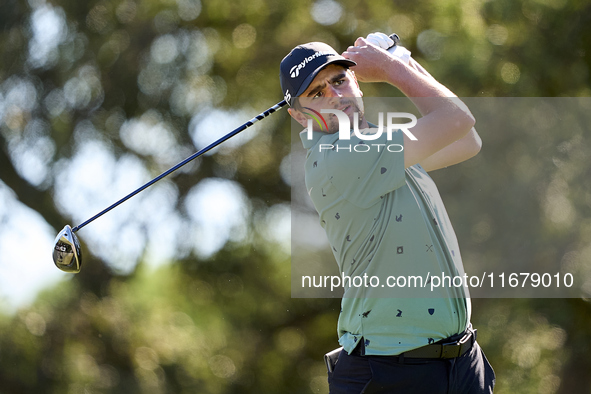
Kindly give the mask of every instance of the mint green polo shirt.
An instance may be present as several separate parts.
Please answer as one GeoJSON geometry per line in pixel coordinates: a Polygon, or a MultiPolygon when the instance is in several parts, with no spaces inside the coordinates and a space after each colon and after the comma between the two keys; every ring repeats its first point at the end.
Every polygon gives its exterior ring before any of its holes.
{"type": "MultiPolygon", "coordinates": [[[[441,198],[433,181],[420,165],[404,168],[403,135],[400,130],[393,133],[390,141],[385,132],[376,140],[363,140],[352,134],[350,140],[339,140],[339,135],[314,132],[309,141],[305,130],[300,136],[307,151],[305,166],[305,181],[308,192],[319,215],[320,223],[325,230],[345,285],[338,325],[339,343],[350,353],[363,337],[366,355],[394,355],[438,341],[464,331],[468,326],[471,312],[468,289],[462,285],[458,287],[451,285],[431,288],[431,276],[455,277],[464,275],[458,242],[441,198]]],[[[363,134],[375,133],[377,129],[366,129],[363,134]]]]}

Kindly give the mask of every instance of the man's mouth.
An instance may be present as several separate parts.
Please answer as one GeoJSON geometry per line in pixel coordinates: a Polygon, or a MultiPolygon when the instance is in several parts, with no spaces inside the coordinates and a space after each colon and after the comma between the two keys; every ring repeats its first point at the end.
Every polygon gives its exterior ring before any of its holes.
{"type": "Polygon", "coordinates": [[[340,107],[339,110],[349,115],[353,113],[356,109],[356,107],[355,106],[351,104],[347,104],[340,107]]]}
{"type": "Polygon", "coordinates": [[[350,105],[348,105],[341,108],[341,110],[342,112],[349,113],[352,111],[352,106],[350,105]]]}

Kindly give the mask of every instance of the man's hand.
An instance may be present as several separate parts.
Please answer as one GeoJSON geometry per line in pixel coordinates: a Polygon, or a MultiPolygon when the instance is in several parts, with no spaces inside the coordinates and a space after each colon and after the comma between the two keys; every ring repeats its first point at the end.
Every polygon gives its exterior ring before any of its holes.
{"type": "Polygon", "coordinates": [[[379,32],[369,34],[366,38],[366,41],[381,48],[385,50],[393,56],[398,58],[402,60],[405,64],[409,64],[411,57],[411,52],[403,46],[399,45],[389,36],[383,33],[379,32]]]}
{"type": "Polygon", "coordinates": [[[406,66],[400,59],[393,57],[385,50],[373,44],[369,41],[363,38],[358,38],[353,46],[348,47],[342,56],[348,59],[355,61],[357,65],[351,68],[360,82],[389,82],[389,74],[393,72],[398,68],[406,66]]]}

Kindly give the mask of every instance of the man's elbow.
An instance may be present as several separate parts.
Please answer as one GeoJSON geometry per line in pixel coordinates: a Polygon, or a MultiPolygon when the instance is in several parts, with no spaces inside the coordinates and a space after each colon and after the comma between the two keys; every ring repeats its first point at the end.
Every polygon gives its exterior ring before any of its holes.
{"type": "Polygon", "coordinates": [[[457,140],[465,138],[471,133],[474,127],[475,123],[475,118],[467,108],[457,108],[456,112],[452,115],[453,123],[454,135],[454,139],[457,140]]]}
{"type": "Polygon", "coordinates": [[[463,112],[462,110],[462,114],[460,117],[461,126],[460,127],[463,131],[465,136],[469,133],[471,133],[474,128],[476,121],[474,117],[470,111],[468,110],[464,110],[463,112]]]}
{"type": "Polygon", "coordinates": [[[482,145],[482,141],[480,137],[474,128],[472,127],[469,133],[470,141],[470,152],[471,156],[469,157],[473,157],[475,156],[481,151],[482,145]]]}

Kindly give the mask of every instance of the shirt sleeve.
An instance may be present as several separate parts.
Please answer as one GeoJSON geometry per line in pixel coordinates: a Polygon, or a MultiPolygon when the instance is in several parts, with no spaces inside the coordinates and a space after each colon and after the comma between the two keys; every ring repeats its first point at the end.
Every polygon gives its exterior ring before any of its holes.
{"type": "MultiPolygon", "coordinates": [[[[328,177],[333,186],[350,202],[362,208],[367,208],[378,202],[384,195],[397,189],[405,184],[404,151],[404,139],[401,131],[397,130],[392,133],[391,140],[388,140],[385,132],[378,138],[374,140],[364,140],[352,134],[350,140],[339,140],[335,143],[334,148],[326,154],[332,156],[328,161],[328,177]]],[[[375,132],[375,129],[369,129],[375,132]]]]}

